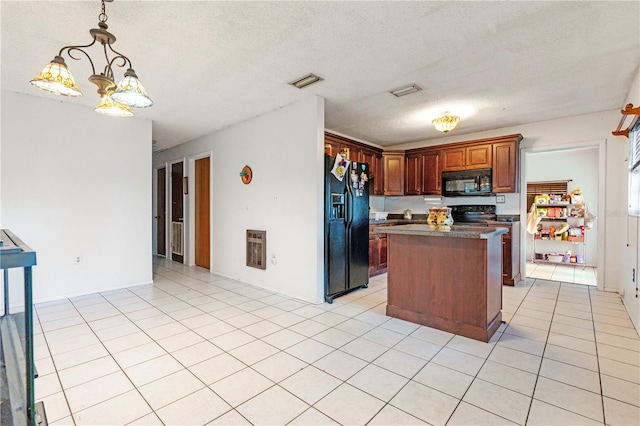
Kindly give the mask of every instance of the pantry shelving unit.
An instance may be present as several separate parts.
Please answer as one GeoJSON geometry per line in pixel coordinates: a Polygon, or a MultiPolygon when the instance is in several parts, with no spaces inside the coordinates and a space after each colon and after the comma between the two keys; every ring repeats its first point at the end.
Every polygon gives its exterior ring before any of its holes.
{"type": "MultiPolygon", "coordinates": [[[[532,263],[547,263],[561,265],[581,266],[584,270],[587,262],[586,253],[587,241],[585,228],[584,217],[576,214],[578,209],[576,204],[559,202],[560,203],[535,203],[535,212],[541,218],[539,227],[542,231],[533,235],[532,263]],[[552,225],[555,230],[560,229],[560,225],[565,223],[570,226],[566,231],[568,235],[567,239],[557,239],[557,237],[549,232],[552,225]],[[558,244],[566,245],[567,249],[560,253],[550,250],[552,246],[558,247],[558,244]],[[572,258],[575,255],[575,262],[568,261],[564,255],[565,251],[571,251],[572,258]],[[549,260],[549,256],[553,256],[562,255],[562,261],[557,261],[549,260]],[[547,216],[548,212],[553,212],[554,216],[547,216]],[[546,239],[543,235],[547,235],[546,239]]],[[[566,197],[566,193],[561,196],[566,197]]]]}

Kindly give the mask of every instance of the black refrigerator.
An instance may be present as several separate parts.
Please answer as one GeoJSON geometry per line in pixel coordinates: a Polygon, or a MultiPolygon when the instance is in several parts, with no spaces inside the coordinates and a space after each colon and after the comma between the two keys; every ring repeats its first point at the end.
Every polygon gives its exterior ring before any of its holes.
{"type": "Polygon", "coordinates": [[[368,163],[347,162],[343,159],[325,155],[325,299],[328,303],[332,303],[334,298],[341,296],[355,289],[368,286],[369,253],[368,249],[369,231],[369,216],[368,163]]]}

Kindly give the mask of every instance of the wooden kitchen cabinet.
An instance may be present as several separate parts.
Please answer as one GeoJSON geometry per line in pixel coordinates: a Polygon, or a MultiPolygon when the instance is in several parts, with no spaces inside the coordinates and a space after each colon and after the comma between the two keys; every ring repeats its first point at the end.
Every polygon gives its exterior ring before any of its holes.
{"type": "Polygon", "coordinates": [[[383,152],[383,175],[384,189],[383,194],[391,196],[404,195],[404,178],[405,156],[404,152],[383,152]]]}
{"type": "Polygon", "coordinates": [[[370,195],[383,195],[383,172],[382,149],[381,149],[358,142],[345,137],[325,132],[325,153],[329,155],[334,156],[339,153],[346,156],[350,161],[363,162],[369,164],[369,187],[370,195]]]}
{"type": "Polygon", "coordinates": [[[466,167],[466,151],[465,147],[455,147],[453,148],[447,148],[441,150],[442,156],[442,171],[449,171],[464,170],[466,167]]]}
{"type": "Polygon", "coordinates": [[[471,169],[492,168],[492,144],[482,144],[480,145],[475,145],[466,147],[466,169],[471,169]]]}
{"type": "Polygon", "coordinates": [[[373,232],[373,229],[380,226],[389,226],[387,225],[380,225],[376,226],[370,226],[369,241],[369,275],[370,277],[387,272],[387,234],[380,234],[373,232]]]}
{"type": "Polygon", "coordinates": [[[452,171],[486,168],[492,167],[492,144],[485,144],[477,145],[475,144],[470,146],[464,146],[442,149],[442,153],[443,171],[452,171]]]}
{"type": "Polygon", "coordinates": [[[427,195],[441,195],[441,153],[439,149],[421,153],[422,161],[422,194],[427,195]]]}
{"type": "Polygon", "coordinates": [[[405,195],[441,195],[441,154],[440,150],[427,149],[429,150],[407,151],[405,162],[405,195]]]}
{"type": "Polygon", "coordinates": [[[405,159],[405,188],[404,195],[420,195],[422,192],[422,155],[419,153],[407,153],[405,159]]]}
{"type": "Polygon", "coordinates": [[[493,143],[492,180],[492,191],[495,193],[512,193],[519,192],[518,177],[518,143],[521,138],[520,134],[519,136],[510,141],[497,143],[493,143]]]}

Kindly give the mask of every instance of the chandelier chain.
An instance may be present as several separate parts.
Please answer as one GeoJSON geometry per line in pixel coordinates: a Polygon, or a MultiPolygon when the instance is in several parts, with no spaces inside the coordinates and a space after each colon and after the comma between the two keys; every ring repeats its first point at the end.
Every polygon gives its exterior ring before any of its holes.
{"type": "Polygon", "coordinates": [[[106,12],[106,9],[104,0],[101,0],[101,12],[99,16],[99,21],[105,23],[108,19],[106,12]]]}

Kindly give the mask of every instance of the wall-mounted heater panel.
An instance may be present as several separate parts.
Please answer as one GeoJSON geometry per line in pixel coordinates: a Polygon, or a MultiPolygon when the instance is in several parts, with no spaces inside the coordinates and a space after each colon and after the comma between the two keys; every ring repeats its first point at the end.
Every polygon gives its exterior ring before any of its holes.
{"type": "Polygon", "coordinates": [[[246,266],[262,269],[266,269],[266,231],[256,230],[246,230],[246,266]]]}

